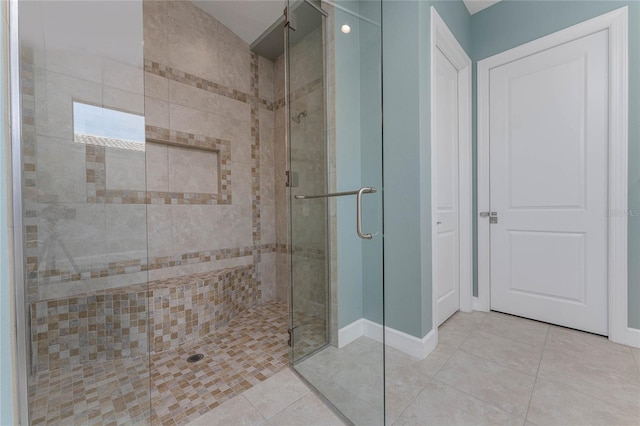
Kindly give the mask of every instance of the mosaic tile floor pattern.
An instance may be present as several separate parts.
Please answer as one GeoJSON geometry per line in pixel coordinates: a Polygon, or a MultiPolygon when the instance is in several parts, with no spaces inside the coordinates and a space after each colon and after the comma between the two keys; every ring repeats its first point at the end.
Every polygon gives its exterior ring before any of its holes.
{"type": "Polygon", "coordinates": [[[30,391],[32,425],[64,425],[111,425],[124,424],[183,425],[284,369],[288,364],[287,329],[287,305],[274,302],[249,309],[230,321],[227,325],[202,339],[146,357],[94,362],[71,368],[40,372],[30,391]],[[186,357],[200,352],[206,357],[198,363],[186,363],[186,357]]]}

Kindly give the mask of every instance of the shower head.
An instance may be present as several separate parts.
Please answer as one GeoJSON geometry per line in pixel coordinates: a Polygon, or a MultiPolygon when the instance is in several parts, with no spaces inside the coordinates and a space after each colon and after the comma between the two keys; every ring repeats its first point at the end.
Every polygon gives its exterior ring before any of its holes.
{"type": "Polygon", "coordinates": [[[299,124],[301,122],[301,118],[305,118],[307,116],[307,112],[306,111],[302,111],[302,112],[295,116],[292,116],[291,118],[294,122],[299,124]]]}

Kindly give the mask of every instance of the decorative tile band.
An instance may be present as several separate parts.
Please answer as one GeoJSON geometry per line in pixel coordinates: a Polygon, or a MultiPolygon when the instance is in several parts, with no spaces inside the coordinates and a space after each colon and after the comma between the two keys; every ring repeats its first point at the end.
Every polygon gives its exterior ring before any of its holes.
{"type": "MultiPolygon", "coordinates": [[[[313,248],[298,246],[293,246],[291,255],[304,258],[320,260],[325,260],[326,250],[322,249],[313,248]]],[[[285,248],[286,251],[286,245],[285,248]]]]}
{"type": "Polygon", "coordinates": [[[230,159],[230,146],[231,142],[228,140],[190,133],[172,130],[156,126],[145,125],[146,139],[151,142],[190,148],[206,150],[218,152],[220,156],[220,161],[228,162],[230,159]]]}
{"type": "Polygon", "coordinates": [[[75,133],[74,136],[74,142],[83,143],[88,145],[92,145],[131,150],[136,151],[145,151],[145,144],[141,142],[110,138],[92,135],[75,133]]]}
{"type": "MultiPolygon", "coordinates": [[[[252,80],[252,95],[199,77],[150,60],[145,60],[144,66],[145,71],[177,82],[201,89],[242,102],[258,106],[262,106],[273,112],[273,103],[265,99],[259,97],[257,91],[257,81],[252,80]]],[[[254,63],[253,58],[256,54],[252,52],[252,68],[254,63]]],[[[257,71],[257,64],[256,69],[252,71],[252,77],[257,71]]]]}
{"type": "MultiPolygon", "coordinates": [[[[146,126],[146,136],[149,141],[153,142],[166,144],[174,146],[212,151],[217,152],[219,161],[218,178],[218,194],[184,194],[171,197],[172,201],[170,204],[231,204],[232,200],[230,159],[231,161],[231,142],[227,140],[172,130],[155,126],[146,126]],[[173,202],[174,197],[178,200],[200,200],[203,202],[173,202]]],[[[149,197],[156,202],[149,202],[152,204],[162,203],[163,198],[168,205],[166,194],[165,196],[157,195],[149,197]]]]}
{"type": "MultiPolygon", "coordinates": [[[[292,92],[291,97],[293,101],[299,100],[301,98],[323,87],[323,82],[322,78],[318,78],[308,83],[292,92]]],[[[286,103],[285,97],[279,99],[273,103],[273,109],[274,111],[284,107],[286,103]]]]}
{"type": "MultiPolygon", "coordinates": [[[[251,181],[252,235],[252,239],[254,246],[260,246],[261,240],[260,181],[260,128],[258,108],[255,101],[259,99],[259,73],[258,56],[255,52],[251,52],[251,78],[250,82],[251,90],[254,102],[251,102],[250,116],[251,150],[251,181]]],[[[261,271],[262,251],[255,251],[253,254],[253,264],[257,266],[254,272],[254,279],[260,286],[261,282],[261,271]]]]}
{"type": "Polygon", "coordinates": [[[274,111],[284,107],[285,105],[285,100],[286,99],[282,98],[278,100],[274,103],[274,111]]]}
{"type": "Polygon", "coordinates": [[[41,279],[41,285],[49,285],[64,282],[69,282],[85,280],[95,278],[115,276],[119,275],[200,263],[204,263],[219,260],[273,253],[283,249],[274,244],[264,244],[262,245],[210,250],[180,254],[171,256],[153,257],[146,259],[134,259],[103,264],[94,264],[83,266],[78,266],[73,269],[55,269],[38,271],[37,259],[31,259],[35,262],[28,263],[28,274],[31,279],[41,279]]]}
{"type": "Polygon", "coordinates": [[[204,273],[141,284],[72,297],[35,302],[31,304],[32,346],[37,353],[37,370],[55,369],[96,360],[115,359],[162,351],[194,339],[203,337],[222,326],[242,311],[256,304],[261,299],[261,290],[253,279],[254,265],[249,265],[204,273]]]}
{"type": "MultiPolygon", "coordinates": [[[[20,51],[21,56],[20,67],[21,99],[22,126],[21,136],[23,171],[24,224],[26,268],[37,269],[37,261],[39,253],[38,222],[37,212],[38,208],[38,191],[36,185],[37,180],[36,167],[36,137],[35,114],[35,87],[33,50],[28,46],[22,45],[20,51]]],[[[27,277],[26,287],[28,300],[32,300],[38,296],[38,282],[27,277]]]]}
{"type": "MultiPolygon", "coordinates": [[[[198,193],[122,190],[106,189],[106,147],[127,149],[109,141],[96,143],[93,137],[77,137],[82,135],[76,135],[76,140],[86,144],[86,175],[87,203],[124,204],[178,204],[201,205],[231,204],[232,197],[231,192],[230,141],[152,126],[146,126],[146,138],[151,142],[194,149],[199,149],[216,152],[219,158],[218,183],[218,194],[198,193]]],[[[56,202],[53,199],[41,201],[56,202]]]]}

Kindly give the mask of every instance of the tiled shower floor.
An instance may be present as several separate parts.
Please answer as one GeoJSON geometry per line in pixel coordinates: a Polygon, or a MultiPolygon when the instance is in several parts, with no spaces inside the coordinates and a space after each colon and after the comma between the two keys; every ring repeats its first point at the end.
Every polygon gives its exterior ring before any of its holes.
{"type": "Polygon", "coordinates": [[[287,331],[287,305],[273,302],[249,309],[230,321],[227,325],[209,336],[151,356],[108,361],[99,361],[77,366],[39,373],[30,390],[32,424],[77,424],[88,425],[145,424],[164,425],[185,424],[284,369],[288,362],[287,331]],[[201,361],[193,364],[185,362],[188,355],[202,353],[206,357],[201,361]]]}

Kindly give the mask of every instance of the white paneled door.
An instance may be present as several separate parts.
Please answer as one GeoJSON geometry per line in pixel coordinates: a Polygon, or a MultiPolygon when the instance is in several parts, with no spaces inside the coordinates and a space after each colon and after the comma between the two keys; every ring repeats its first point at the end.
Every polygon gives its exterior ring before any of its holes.
{"type": "Polygon", "coordinates": [[[607,290],[608,126],[608,31],[601,31],[513,61],[490,70],[489,108],[490,158],[490,210],[497,213],[497,223],[490,224],[491,309],[605,335],[608,333],[607,290]]]}
{"type": "Polygon", "coordinates": [[[436,159],[435,163],[436,205],[436,251],[436,272],[438,324],[442,323],[459,309],[460,293],[460,249],[459,216],[459,137],[458,72],[456,68],[447,58],[440,49],[436,47],[435,58],[435,94],[436,110],[435,115],[436,159]]]}

